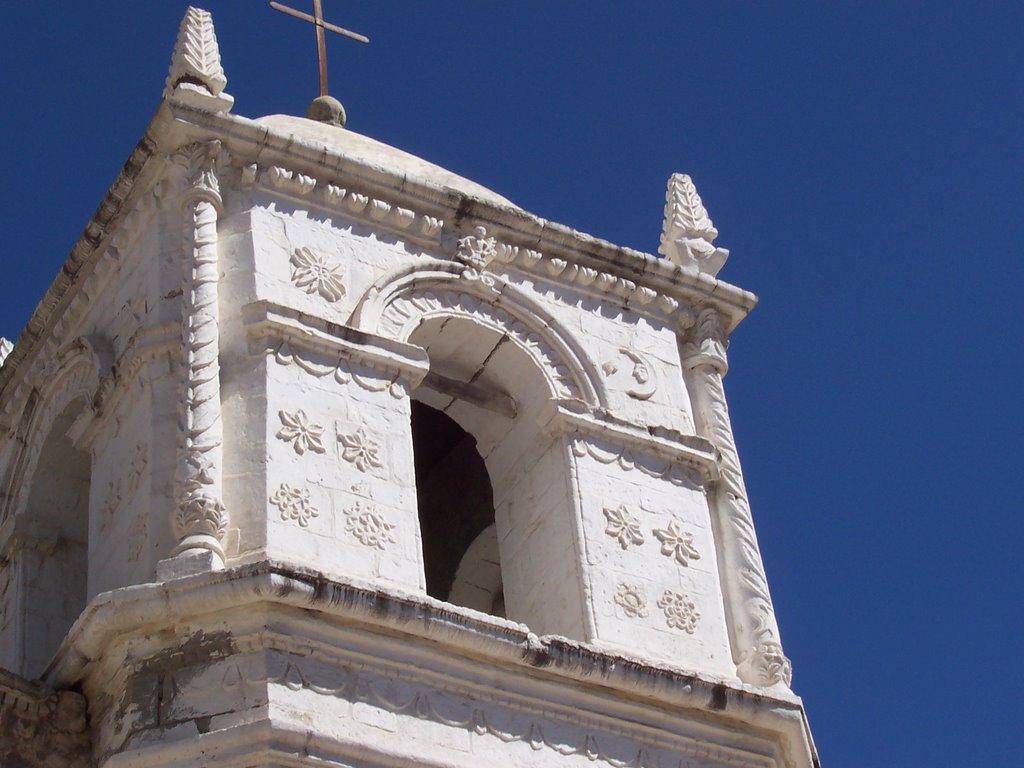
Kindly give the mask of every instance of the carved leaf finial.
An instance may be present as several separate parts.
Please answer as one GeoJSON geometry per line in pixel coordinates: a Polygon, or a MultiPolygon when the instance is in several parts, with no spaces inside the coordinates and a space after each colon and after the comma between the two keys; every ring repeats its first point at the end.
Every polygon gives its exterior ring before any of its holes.
{"type": "Polygon", "coordinates": [[[191,105],[222,112],[230,111],[234,99],[224,91],[227,81],[221,62],[220,54],[211,13],[194,7],[189,7],[182,20],[172,57],[164,94],[165,98],[173,98],[191,105]]]}
{"type": "Polygon", "coordinates": [[[677,173],[670,177],[667,188],[663,230],[659,252],[675,263],[685,267],[690,267],[715,276],[724,264],[728,256],[728,250],[714,247],[713,242],[718,233],[689,175],[677,173]]]}

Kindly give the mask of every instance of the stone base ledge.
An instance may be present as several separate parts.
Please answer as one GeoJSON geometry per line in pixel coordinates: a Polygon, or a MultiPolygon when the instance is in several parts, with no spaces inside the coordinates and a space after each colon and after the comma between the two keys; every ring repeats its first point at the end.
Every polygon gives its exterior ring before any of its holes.
{"type": "MultiPolygon", "coordinates": [[[[217,725],[227,712],[256,717],[268,705],[272,724],[289,728],[306,723],[307,739],[331,744],[315,750],[331,765],[333,750],[375,750],[364,738],[359,712],[378,726],[380,745],[402,741],[387,730],[395,722],[442,746],[467,739],[507,754],[526,745],[521,759],[546,750],[554,763],[561,745],[589,763],[605,753],[607,766],[629,764],[645,749],[679,761],[708,745],[716,753],[698,765],[814,767],[816,759],[799,698],[689,672],[558,637],[538,637],[525,626],[425,597],[332,578],[291,564],[263,561],[157,584],[139,585],[99,595],[75,625],[53,668],[54,683],[107,686],[117,670],[128,670],[125,685],[144,691],[163,685],[162,709],[130,728],[152,740],[146,751],[167,749],[157,737],[170,722],[179,723],[169,741],[228,738],[217,725]],[[735,735],[751,726],[758,735],[748,752],[735,735]],[[177,634],[150,632],[156,627],[177,627],[177,634]]],[[[136,765],[127,757],[119,757],[108,765],[136,765]]],[[[409,764],[377,754],[381,764],[409,764]]],[[[496,755],[486,759],[464,765],[498,764],[496,755]]],[[[437,764],[461,765],[454,755],[437,764]]],[[[107,722],[107,734],[121,728],[107,722]]],[[[118,691],[104,691],[119,701],[118,691]]]]}

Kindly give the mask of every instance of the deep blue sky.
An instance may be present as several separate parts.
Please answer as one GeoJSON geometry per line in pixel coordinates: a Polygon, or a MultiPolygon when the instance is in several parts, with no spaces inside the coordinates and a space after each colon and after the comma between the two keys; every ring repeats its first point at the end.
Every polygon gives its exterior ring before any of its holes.
{"type": "MultiPolygon", "coordinates": [[[[613,2],[325,0],[328,18],[372,37],[369,48],[338,38],[329,41],[332,93],[346,102],[351,128],[401,147],[485,184],[541,216],[650,253],[657,249],[666,179],[675,170],[692,174],[731,257],[720,277],[759,294],[762,303],[734,335],[727,385],[742,459],[787,653],[826,767],[1021,765],[1022,510],[1021,305],[1024,271],[1024,5],[1014,2],[613,2]]],[[[6,182],[0,335],[16,336],[158,105],[183,2],[6,3],[0,89],[6,182]]],[[[302,113],[317,87],[312,29],[253,0],[210,0],[237,114],[302,113]]]]}

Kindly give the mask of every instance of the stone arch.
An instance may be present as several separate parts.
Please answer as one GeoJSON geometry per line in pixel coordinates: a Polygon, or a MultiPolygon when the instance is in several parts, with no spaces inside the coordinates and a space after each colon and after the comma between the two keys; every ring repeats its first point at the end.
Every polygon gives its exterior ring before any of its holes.
{"type": "Polygon", "coordinates": [[[31,393],[16,434],[23,445],[8,480],[7,513],[15,515],[12,567],[20,583],[17,592],[22,627],[15,658],[5,660],[28,677],[41,675],[87,602],[92,457],[90,451],[76,446],[70,433],[76,420],[89,409],[98,387],[99,363],[89,344],[80,339],[60,351],[40,378],[45,385],[31,393]]]}
{"type": "Polygon", "coordinates": [[[548,310],[515,286],[489,275],[467,278],[464,266],[453,262],[432,261],[429,265],[407,267],[381,278],[366,293],[353,313],[351,324],[363,331],[405,342],[422,322],[437,317],[464,317],[481,326],[506,334],[509,340],[523,350],[543,373],[553,400],[572,401],[591,409],[607,406],[607,391],[597,366],[570,332],[548,310]]]}
{"type": "Polygon", "coordinates": [[[22,446],[9,472],[5,486],[4,502],[2,519],[25,511],[29,482],[33,476],[45,438],[50,434],[55,420],[73,403],[81,403],[83,410],[91,405],[99,388],[100,359],[86,339],[80,337],[57,352],[52,363],[37,377],[42,384],[31,392],[15,432],[16,439],[22,446]]]}
{"type": "MultiPolygon", "coordinates": [[[[457,265],[433,262],[425,268],[406,270],[380,282],[365,298],[351,323],[362,331],[413,345],[426,351],[430,370],[409,397],[444,413],[473,438],[492,488],[494,548],[486,549],[481,526],[457,553],[460,559],[446,563],[457,573],[447,599],[527,624],[535,632],[586,638],[584,592],[578,565],[575,499],[570,489],[571,454],[565,435],[547,428],[555,403],[585,410],[601,407],[604,395],[594,371],[575,339],[541,306],[516,287],[457,265]],[[464,593],[474,569],[485,560],[500,567],[487,583],[472,585],[496,592],[471,600],[464,593]]],[[[424,500],[419,499],[421,542],[432,538],[423,526],[437,524],[422,513],[424,500]]],[[[414,458],[424,444],[413,445],[414,458]]],[[[425,558],[425,574],[432,567],[425,558]]]]}

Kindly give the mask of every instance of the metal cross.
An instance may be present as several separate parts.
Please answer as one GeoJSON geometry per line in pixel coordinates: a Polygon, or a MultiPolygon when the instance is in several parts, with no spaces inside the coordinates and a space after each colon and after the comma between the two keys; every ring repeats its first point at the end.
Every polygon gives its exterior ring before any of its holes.
{"type": "Polygon", "coordinates": [[[311,23],[316,27],[320,82],[320,96],[327,96],[328,92],[325,29],[364,43],[368,43],[369,39],[363,35],[350,31],[327,22],[323,19],[322,0],[313,0],[314,16],[293,9],[276,2],[270,2],[270,6],[274,9],[311,23]]]}

